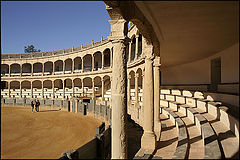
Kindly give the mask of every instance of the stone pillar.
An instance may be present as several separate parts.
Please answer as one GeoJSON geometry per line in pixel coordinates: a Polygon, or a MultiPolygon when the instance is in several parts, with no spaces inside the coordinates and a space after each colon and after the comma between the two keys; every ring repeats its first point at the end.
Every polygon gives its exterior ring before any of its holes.
{"type": "Polygon", "coordinates": [[[83,58],[81,59],[82,61],[82,72],[84,72],[84,67],[83,62],[83,58]]]}
{"type": "Polygon", "coordinates": [[[160,65],[160,58],[158,55],[156,58],[155,56],[154,63],[154,130],[157,137],[157,141],[158,139],[159,141],[161,129],[160,116],[160,71],[159,71],[161,63],[160,65]]]}
{"type": "Polygon", "coordinates": [[[31,98],[35,98],[33,96],[33,82],[31,82],[31,98]]]}
{"type": "Polygon", "coordinates": [[[22,75],[22,65],[20,65],[20,78],[22,75]]]}
{"type": "Polygon", "coordinates": [[[52,72],[54,76],[55,72],[55,62],[53,62],[53,72],[52,72]]]}
{"type": "Polygon", "coordinates": [[[129,64],[131,61],[131,51],[132,43],[130,41],[129,45],[129,49],[128,62],[129,64]]]}
{"type": "Polygon", "coordinates": [[[138,79],[139,75],[137,72],[135,75],[135,106],[137,106],[139,101],[138,102],[139,99],[138,94],[139,96],[138,83],[138,79]]]}
{"type": "Polygon", "coordinates": [[[8,84],[8,95],[9,99],[11,96],[10,93],[11,95],[10,89],[10,85],[11,81],[9,81],[8,84]]]}
{"type": "Polygon", "coordinates": [[[135,61],[137,59],[138,53],[138,41],[139,35],[136,35],[136,40],[135,53],[135,61]]]}
{"type": "Polygon", "coordinates": [[[127,74],[126,51],[126,45],[129,41],[129,38],[127,36],[127,22],[123,18],[118,20],[110,20],[111,28],[111,36],[108,38],[112,41],[114,53],[113,59],[112,80],[112,90],[111,88],[112,106],[112,120],[112,150],[111,159],[124,159],[128,158],[127,153],[128,144],[127,137],[127,74]]]}
{"type": "Polygon", "coordinates": [[[128,88],[127,86],[128,90],[128,102],[130,102],[131,98],[131,75],[126,76],[128,77],[128,88]]]}
{"type": "Polygon", "coordinates": [[[33,68],[34,64],[32,64],[31,68],[32,66],[31,73],[32,77],[33,76],[33,72],[34,66],[33,68]]]}
{"type": "Polygon", "coordinates": [[[104,53],[102,53],[102,69],[104,69],[104,53]]]}
{"type": "Polygon", "coordinates": [[[104,101],[104,79],[100,80],[102,81],[102,101],[104,101]]]}
{"type": "Polygon", "coordinates": [[[95,86],[94,79],[92,79],[92,91],[93,89],[92,99],[95,99],[95,87],[94,89],[95,86]]]}
{"type": "Polygon", "coordinates": [[[65,100],[65,80],[63,80],[63,97],[65,100]]]}
{"type": "Polygon", "coordinates": [[[72,97],[76,97],[75,96],[74,83],[74,80],[72,80],[72,97]]]}
{"type": "Polygon", "coordinates": [[[9,78],[11,75],[11,65],[9,65],[9,78]]]}
{"type": "Polygon", "coordinates": [[[20,98],[22,98],[22,89],[21,80],[20,83],[20,98]]]}
{"type": "Polygon", "coordinates": [[[84,83],[82,78],[82,97],[84,97],[84,83]]]}
{"type": "Polygon", "coordinates": [[[42,83],[42,98],[44,98],[44,89],[43,80],[42,83]]]}
{"type": "Polygon", "coordinates": [[[42,74],[44,77],[44,70],[45,66],[44,68],[44,62],[42,65],[42,74]]]}
{"type": "Polygon", "coordinates": [[[92,71],[94,71],[94,55],[92,53],[92,71]]]}
{"type": "Polygon", "coordinates": [[[55,98],[55,94],[54,85],[54,81],[52,81],[52,98],[55,98]]]}
{"type": "Polygon", "coordinates": [[[110,52],[110,68],[112,68],[113,56],[113,49],[111,49],[110,52]]]}
{"type": "Polygon", "coordinates": [[[72,61],[72,73],[74,73],[74,58],[72,61]]]}
{"type": "Polygon", "coordinates": [[[65,74],[65,61],[63,61],[63,74],[65,74]]]}
{"type": "MultiPolygon", "coordinates": [[[[150,56],[152,55],[148,55],[145,59],[145,69],[144,88],[144,99],[143,103],[144,109],[144,122],[143,126],[144,132],[141,141],[141,146],[143,149],[147,149],[152,151],[155,149],[156,145],[156,136],[154,132],[154,107],[153,100],[154,102],[153,91],[153,69],[151,57],[150,56]]],[[[152,46],[148,48],[151,48],[152,50],[149,49],[149,50],[152,54],[153,48],[152,46]]]]}

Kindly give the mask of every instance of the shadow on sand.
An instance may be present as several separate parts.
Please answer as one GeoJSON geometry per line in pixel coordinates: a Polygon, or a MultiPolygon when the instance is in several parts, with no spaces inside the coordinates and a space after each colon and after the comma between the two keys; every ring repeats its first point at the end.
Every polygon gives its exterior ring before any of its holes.
{"type": "Polygon", "coordinates": [[[53,110],[41,110],[38,112],[47,112],[56,111],[60,111],[62,109],[55,110],[57,109],[53,110]]]}

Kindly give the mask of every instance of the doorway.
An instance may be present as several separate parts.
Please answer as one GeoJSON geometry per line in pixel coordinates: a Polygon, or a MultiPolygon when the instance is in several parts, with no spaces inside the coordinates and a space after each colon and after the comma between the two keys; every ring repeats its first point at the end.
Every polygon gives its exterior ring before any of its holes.
{"type": "Polygon", "coordinates": [[[218,84],[222,83],[221,82],[221,59],[220,57],[218,58],[212,59],[211,62],[211,80],[210,91],[216,92],[218,89],[218,84]]]}

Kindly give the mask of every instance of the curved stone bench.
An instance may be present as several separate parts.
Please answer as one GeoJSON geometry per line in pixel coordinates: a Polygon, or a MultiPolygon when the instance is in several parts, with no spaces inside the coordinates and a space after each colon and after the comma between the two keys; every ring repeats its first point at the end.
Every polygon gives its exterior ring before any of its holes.
{"type": "MultiPolygon", "coordinates": [[[[224,106],[223,105],[221,102],[214,102],[206,99],[200,98],[191,97],[176,95],[172,95],[170,96],[175,97],[175,102],[171,100],[162,99],[160,99],[160,105],[162,102],[164,106],[169,106],[170,108],[176,106],[175,104],[180,104],[184,102],[184,100],[186,105],[183,106],[187,107],[188,105],[192,107],[196,107],[212,115],[216,119],[221,121],[227,128],[233,132],[238,139],[239,141],[239,117],[235,116],[238,114],[236,113],[228,112],[228,107],[224,106]]],[[[166,98],[171,99],[169,94],[167,97],[166,95],[168,94],[161,94],[161,98],[166,98]]]]}
{"type": "MultiPolygon", "coordinates": [[[[203,141],[204,141],[204,148],[205,152],[204,157],[206,159],[221,159],[222,156],[221,153],[220,147],[217,139],[217,135],[215,133],[213,129],[207,120],[193,108],[192,109],[189,105],[183,104],[185,105],[179,105],[178,112],[182,113],[195,123],[193,124],[195,124],[198,128],[201,133],[203,141]]],[[[167,108],[162,108],[165,110],[169,111],[169,114],[174,113],[167,108]]],[[[167,102],[171,103],[173,102],[169,101],[167,102]]],[[[175,112],[174,114],[176,115],[175,112]]]]}
{"type": "Polygon", "coordinates": [[[172,111],[170,109],[166,108],[161,108],[163,114],[169,115],[169,118],[173,121],[174,121],[178,131],[178,141],[176,149],[172,158],[175,159],[185,159],[187,158],[187,154],[189,147],[188,139],[188,135],[187,130],[184,124],[184,123],[181,118],[172,111]]]}

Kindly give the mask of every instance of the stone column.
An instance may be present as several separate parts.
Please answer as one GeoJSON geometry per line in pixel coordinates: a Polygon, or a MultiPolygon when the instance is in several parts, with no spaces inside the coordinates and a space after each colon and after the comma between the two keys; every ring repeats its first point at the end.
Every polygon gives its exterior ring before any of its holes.
{"type": "Polygon", "coordinates": [[[31,68],[32,66],[31,73],[32,77],[33,76],[33,72],[34,66],[33,68],[34,64],[32,64],[31,68]]]}
{"type": "Polygon", "coordinates": [[[11,81],[9,81],[8,84],[8,95],[9,99],[11,96],[10,93],[11,95],[10,89],[10,85],[11,81]]]}
{"type": "Polygon", "coordinates": [[[72,80],[72,97],[76,97],[75,96],[74,83],[74,80],[72,80]]]}
{"type": "Polygon", "coordinates": [[[20,65],[20,78],[22,75],[22,65],[20,65]]]}
{"type": "Polygon", "coordinates": [[[9,65],[9,78],[11,75],[11,65],[9,65]]]}
{"type": "Polygon", "coordinates": [[[157,137],[157,141],[158,139],[159,141],[161,129],[160,116],[160,71],[159,71],[161,63],[160,65],[160,58],[158,55],[156,58],[155,56],[154,63],[154,130],[157,137]]]}
{"type": "Polygon", "coordinates": [[[136,40],[135,53],[135,61],[137,59],[138,53],[138,41],[139,35],[136,35],[136,40]]]}
{"type": "Polygon", "coordinates": [[[111,49],[110,52],[110,67],[112,68],[113,55],[113,49],[111,49]]]}
{"type": "Polygon", "coordinates": [[[65,80],[63,80],[63,97],[65,100],[65,80]]]}
{"type": "MultiPolygon", "coordinates": [[[[153,100],[154,102],[153,91],[153,68],[152,64],[151,55],[147,55],[145,59],[145,69],[144,88],[144,99],[143,103],[144,109],[144,122],[143,126],[144,132],[141,141],[141,146],[143,149],[147,149],[152,151],[155,149],[156,145],[156,136],[154,132],[154,107],[153,100]]],[[[154,47],[150,46],[149,45],[150,49],[148,51],[152,53],[154,47]]]]}
{"type": "Polygon", "coordinates": [[[95,99],[95,87],[94,89],[95,85],[94,79],[92,79],[92,91],[93,89],[92,99],[95,99]]]}
{"type": "Polygon", "coordinates": [[[104,53],[102,53],[102,69],[104,69],[104,53]]]}
{"type": "Polygon", "coordinates": [[[44,98],[44,89],[43,80],[42,83],[42,98],[44,98]]]}
{"type": "Polygon", "coordinates": [[[131,61],[131,51],[132,43],[130,41],[129,45],[129,49],[128,62],[129,64],[131,61]]]}
{"type": "Polygon", "coordinates": [[[63,61],[63,74],[65,74],[65,61],[63,61]]]}
{"type": "Polygon", "coordinates": [[[82,97],[84,97],[84,83],[82,78],[82,97]]]}
{"type": "Polygon", "coordinates": [[[43,62],[42,67],[43,65],[42,70],[42,74],[44,77],[44,67],[45,69],[44,64],[43,62]]]}
{"type": "Polygon", "coordinates": [[[126,76],[128,77],[128,88],[127,86],[128,90],[128,102],[130,102],[131,98],[131,75],[126,76]]]}
{"type": "Polygon", "coordinates": [[[53,61],[53,72],[52,72],[54,76],[55,72],[55,63],[53,61]]]}
{"type": "Polygon", "coordinates": [[[135,75],[135,106],[139,105],[138,104],[138,102],[139,96],[138,98],[139,93],[137,92],[139,92],[138,87],[138,79],[139,75],[137,72],[135,75]]]}
{"type": "Polygon", "coordinates": [[[83,58],[80,60],[82,60],[82,72],[84,72],[84,68],[83,67],[84,67],[83,62],[83,58]]]}
{"type": "Polygon", "coordinates": [[[72,73],[74,73],[74,58],[72,61],[72,73]]]}
{"type": "Polygon", "coordinates": [[[104,101],[104,79],[100,80],[102,81],[102,101],[104,101]]]}
{"type": "Polygon", "coordinates": [[[31,97],[34,98],[33,95],[33,82],[31,82],[31,97]]]}
{"type": "Polygon", "coordinates": [[[20,98],[22,98],[22,89],[21,80],[20,83],[20,98]]]}
{"type": "Polygon", "coordinates": [[[94,71],[94,55],[92,53],[92,71],[94,71]]]}
{"type": "Polygon", "coordinates": [[[112,118],[112,132],[112,159],[124,159],[128,158],[127,153],[128,144],[127,139],[127,73],[126,50],[126,45],[129,41],[129,38],[127,36],[127,22],[123,18],[118,20],[110,20],[111,28],[111,36],[108,38],[112,41],[114,53],[113,59],[112,80],[112,87],[111,91],[112,103],[112,118]]]}
{"type": "Polygon", "coordinates": [[[55,98],[55,94],[54,85],[54,81],[52,81],[52,98],[55,98]]]}

